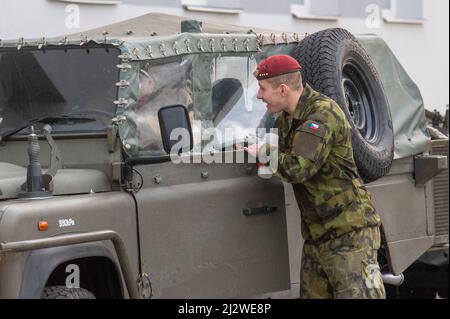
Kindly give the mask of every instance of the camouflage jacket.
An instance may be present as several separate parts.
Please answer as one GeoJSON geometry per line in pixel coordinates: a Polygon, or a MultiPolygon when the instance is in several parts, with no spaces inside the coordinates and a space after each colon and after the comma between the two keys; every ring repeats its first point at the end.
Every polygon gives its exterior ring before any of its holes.
{"type": "Polygon", "coordinates": [[[351,127],[343,112],[333,100],[313,90],[308,84],[304,82],[304,89],[300,98],[294,114],[290,115],[284,112],[278,117],[274,127],[278,129],[279,139],[278,169],[275,175],[287,182],[292,183],[298,205],[302,213],[302,235],[305,240],[320,241],[334,238],[353,230],[369,226],[380,225],[380,218],[376,212],[369,193],[360,179],[353,156],[351,137],[351,127]]]}

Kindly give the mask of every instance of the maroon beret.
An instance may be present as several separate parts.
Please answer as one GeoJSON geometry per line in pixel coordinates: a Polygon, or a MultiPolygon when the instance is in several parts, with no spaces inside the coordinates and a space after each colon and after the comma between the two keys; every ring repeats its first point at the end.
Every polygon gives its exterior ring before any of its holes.
{"type": "Polygon", "coordinates": [[[256,80],[261,80],[266,79],[284,74],[296,72],[300,70],[301,68],[300,64],[292,57],[288,55],[273,55],[259,63],[256,70],[255,69],[254,76],[258,79],[256,80]]]}

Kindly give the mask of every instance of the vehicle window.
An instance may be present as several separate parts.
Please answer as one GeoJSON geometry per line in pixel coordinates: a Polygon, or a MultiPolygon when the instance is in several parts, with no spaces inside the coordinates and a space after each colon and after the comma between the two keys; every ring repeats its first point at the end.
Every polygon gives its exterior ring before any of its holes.
{"type": "Polygon", "coordinates": [[[53,131],[57,133],[96,132],[103,132],[115,114],[116,108],[114,101],[117,95],[117,88],[115,84],[118,80],[120,70],[115,66],[120,63],[118,56],[120,52],[114,48],[85,48],[75,47],[64,50],[58,49],[11,51],[0,51],[0,119],[0,133],[23,124],[32,119],[64,115],[76,117],[88,117],[97,120],[93,122],[57,124],[52,125],[53,131]]]}
{"type": "Polygon", "coordinates": [[[163,148],[158,117],[158,112],[160,108],[173,105],[184,105],[188,110],[194,135],[194,153],[203,152],[212,148],[219,151],[231,145],[234,141],[239,143],[247,141],[251,144],[256,141],[257,128],[271,128],[275,119],[267,113],[265,105],[256,98],[259,87],[257,81],[253,76],[253,71],[256,67],[256,60],[247,56],[223,56],[219,54],[197,56],[185,56],[176,60],[165,60],[145,62],[141,65],[139,77],[139,96],[137,106],[130,114],[136,126],[138,149],[140,156],[157,156],[166,154],[163,148]]]}
{"type": "Polygon", "coordinates": [[[173,105],[185,105],[192,116],[193,93],[192,95],[192,64],[190,59],[182,59],[167,63],[155,62],[143,64],[140,70],[139,79],[139,98],[135,112],[134,119],[136,126],[139,151],[148,155],[161,155],[166,154],[163,148],[159,123],[158,118],[158,112],[160,108],[173,105]]]}
{"type": "Polygon", "coordinates": [[[212,119],[203,125],[214,127],[217,134],[214,139],[203,147],[212,147],[217,150],[221,150],[225,147],[230,146],[234,142],[241,143],[246,141],[250,144],[254,143],[258,134],[258,128],[266,128],[266,130],[273,126],[274,119],[272,115],[268,114],[264,103],[257,99],[257,95],[259,87],[258,82],[253,76],[253,72],[256,68],[256,61],[253,57],[231,56],[218,56],[213,60],[212,73],[212,111],[213,115],[212,119]]]}

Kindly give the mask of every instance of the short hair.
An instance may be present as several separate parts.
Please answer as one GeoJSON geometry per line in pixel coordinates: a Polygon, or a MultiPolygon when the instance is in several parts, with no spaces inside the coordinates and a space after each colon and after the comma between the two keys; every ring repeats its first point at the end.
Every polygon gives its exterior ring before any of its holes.
{"type": "Polygon", "coordinates": [[[292,90],[297,91],[301,89],[302,85],[302,79],[301,72],[299,71],[297,72],[296,72],[284,74],[270,78],[266,79],[268,83],[270,83],[271,84],[273,88],[280,86],[281,84],[285,84],[292,88],[292,90]]]}

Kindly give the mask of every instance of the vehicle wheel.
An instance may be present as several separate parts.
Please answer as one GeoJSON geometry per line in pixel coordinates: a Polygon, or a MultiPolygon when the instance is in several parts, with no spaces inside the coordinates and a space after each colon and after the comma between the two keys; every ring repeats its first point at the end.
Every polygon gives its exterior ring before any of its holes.
{"type": "Polygon", "coordinates": [[[328,96],[337,102],[348,118],[353,128],[352,138],[354,157],[359,172],[365,183],[373,181],[385,175],[389,170],[392,164],[394,151],[394,139],[392,122],[388,103],[378,74],[366,51],[349,31],[339,28],[322,30],[309,36],[299,43],[294,56],[302,66],[302,78],[316,90],[328,96]]]}
{"type": "Polygon", "coordinates": [[[50,286],[45,288],[41,296],[41,299],[96,299],[94,295],[89,291],[85,289],[81,288],[68,288],[64,286],[50,286]]]}

